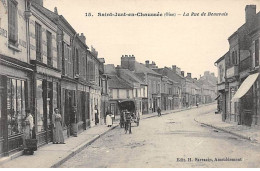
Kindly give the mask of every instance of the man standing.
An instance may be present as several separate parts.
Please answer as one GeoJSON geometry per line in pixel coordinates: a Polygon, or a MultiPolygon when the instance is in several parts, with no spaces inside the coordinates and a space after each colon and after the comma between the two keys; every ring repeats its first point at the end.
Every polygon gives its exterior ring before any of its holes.
{"type": "Polygon", "coordinates": [[[127,111],[125,113],[126,120],[125,118],[126,121],[125,126],[125,133],[127,133],[128,128],[129,130],[129,134],[133,133],[131,131],[131,120],[132,116],[131,118],[131,113],[127,111]]]}
{"type": "Polygon", "coordinates": [[[161,110],[159,106],[157,109],[158,117],[162,116],[161,115],[161,110]]]}

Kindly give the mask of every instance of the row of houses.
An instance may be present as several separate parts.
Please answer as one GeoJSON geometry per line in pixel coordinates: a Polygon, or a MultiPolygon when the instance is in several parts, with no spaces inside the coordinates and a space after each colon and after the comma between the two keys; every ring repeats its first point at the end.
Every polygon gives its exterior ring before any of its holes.
{"type": "Polygon", "coordinates": [[[58,14],[57,7],[53,12],[45,8],[42,0],[1,0],[0,3],[0,112],[0,156],[7,155],[17,150],[22,147],[23,121],[26,116],[26,111],[30,110],[34,119],[35,131],[39,146],[52,142],[52,115],[55,108],[59,108],[62,116],[62,125],[65,137],[75,136],[79,133],[94,125],[97,120],[102,124],[104,120],[108,105],[107,77],[104,73],[104,58],[98,58],[98,52],[92,47],[90,48],[86,43],[86,39],[83,33],[78,34],[63,16],[58,14]],[[95,117],[95,109],[99,110],[98,117],[95,117]]]}
{"type": "Polygon", "coordinates": [[[0,0],[0,7],[0,157],[7,155],[22,148],[23,126],[26,115],[30,111],[34,119],[35,131],[39,146],[52,142],[52,116],[55,108],[59,109],[62,116],[62,124],[64,137],[69,138],[97,124],[104,124],[106,113],[118,114],[117,101],[128,99],[135,99],[137,111],[141,114],[156,112],[158,106],[163,110],[169,110],[193,106],[197,104],[208,103],[213,101],[216,95],[214,84],[215,77],[213,73],[207,72],[199,79],[192,78],[191,73],[187,73],[187,77],[177,66],[158,68],[153,61],[150,65],[149,60],[143,64],[136,61],[134,55],[125,55],[121,57],[121,66],[105,65],[105,59],[98,57],[98,51],[87,45],[86,38],[83,33],[79,34],[75,30],[63,16],[59,14],[57,8],[51,11],[43,6],[43,0],[0,0]]]}
{"type": "Polygon", "coordinates": [[[136,101],[137,111],[142,114],[156,112],[159,106],[162,110],[171,110],[190,107],[200,104],[210,103],[214,101],[217,96],[216,86],[217,80],[214,74],[207,71],[198,79],[192,77],[191,72],[184,76],[185,72],[175,65],[169,67],[159,68],[153,60],[151,64],[149,60],[144,63],[139,63],[136,59],[134,55],[122,55],[121,60],[121,65],[116,66],[113,64],[105,64],[104,71],[105,75],[108,76],[109,102],[111,113],[117,116],[119,111],[118,109],[117,102],[122,100],[131,99],[136,101]]]}
{"type": "Polygon", "coordinates": [[[260,24],[260,12],[256,13],[256,5],[247,5],[245,8],[245,23],[241,26],[228,38],[229,46],[229,50],[223,56],[218,59],[215,63],[218,69],[218,82],[217,86],[218,92],[218,107],[222,114],[222,120],[224,121],[233,123],[241,125],[254,126],[260,126],[260,96],[259,59],[260,61],[259,52],[260,24]]]}

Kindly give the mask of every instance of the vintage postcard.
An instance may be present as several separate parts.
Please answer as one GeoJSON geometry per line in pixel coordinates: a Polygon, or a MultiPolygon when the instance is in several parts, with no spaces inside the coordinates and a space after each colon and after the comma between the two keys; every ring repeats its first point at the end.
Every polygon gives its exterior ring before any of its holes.
{"type": "Polygon", "coordinates": [[[0,168],[7,168],[260,168],[260,58],[259,54],[260,26],[259,0],[73,0],[0,0],[0,168]]]}

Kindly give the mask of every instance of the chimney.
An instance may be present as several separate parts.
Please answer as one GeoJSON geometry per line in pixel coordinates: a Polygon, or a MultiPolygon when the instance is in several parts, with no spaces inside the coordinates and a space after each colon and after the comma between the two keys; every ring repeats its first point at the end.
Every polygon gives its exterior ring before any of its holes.
{"type": "Polygon", "coordinates": [[[172,65],[172,70],[176,72],[176,65],[172,65]]]}
{"type": "Polygon", "coordinates": [[[184,71],[181,71],[181,74],[184,78],[184,71]]]}
{"type": "Polygon", "coordinates": [[[245,17],[246,23],[251,22],[252,22],[254,17],[256,14],[256,5],[247,5],[245,8],[245,17]]]}
{"type": "Polygon", "coordinates": [[[133,55],[122,55],[121,60],[121,67],[124,69],[129,69],[131,71],[135,71],[135,56],[133,55]]]}
{"type": "Polygon", "coordinates": [[[191,78],[191,73],[187,73],[187,77],[190,78],[191,78]]]}
{"type": "Polygon", "coordinates": [[[58,15],[58,11],[56,6],[54,9],[54,13],[58,15]]]}
{"type": "Polygon", "coordinates": [[[86,38],[82,32],[81,35],[79,37],[81,41],[85,44],[86,44],[86,38]]]}
{"type": "Polygon", "coordinates": [[[31,0],[41,6],[43,6],[43,0],[31,0]]]}

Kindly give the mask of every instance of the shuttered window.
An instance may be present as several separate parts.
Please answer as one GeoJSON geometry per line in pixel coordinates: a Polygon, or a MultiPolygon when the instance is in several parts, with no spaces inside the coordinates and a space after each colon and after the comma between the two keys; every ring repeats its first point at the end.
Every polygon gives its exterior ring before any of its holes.
{"type": "Polygon", "coordinates": [[[8,35],[9,43],[15,46],[18,46],[18,33],[17,10],[17,2],[14,0],[9,0],[8,3],[8,35]]]}
{"type": "Polygon", "coordinates": [[[41,29],[42,31],[41,25],[36,22],[35,23],[35,31],[36,47],[36,60],[41,61],[42,61],[42,55],[41,57],[42,47],[42,33],[41,29]]]}
{"type": "Polygon", "coordinates": [[[52,61],[53,63],[52,58],[52,34],[48,31],[46,31],[47,45],[47,65],[52,66],[52,61]]]}

